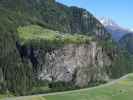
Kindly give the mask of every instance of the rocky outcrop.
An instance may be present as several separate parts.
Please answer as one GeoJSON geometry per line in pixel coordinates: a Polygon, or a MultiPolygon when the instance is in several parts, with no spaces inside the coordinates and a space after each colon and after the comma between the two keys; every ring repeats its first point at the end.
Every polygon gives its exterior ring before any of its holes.
{"type": "Polygon", "coordinates": [[[2,88],[2,84],[4,80],[3,77],[4,79],[3,75],[3,72],[1,67],[0,69],[0,91],[2,88]]]}
{"type": "Polygon", "coordinates": [[[3,72],[1,67],[0,70],[0,82],[3,82],[3,72]]]}
{"type": "Polygon", "coordinates": [[[94,81],[107,81],[109,77],[108,78],[107,69],[110,66],[111,62],[107,55],[104,52],[100,46],[99,48],[96,42],[93,42],[89,44],[72,44],[66,45],[63,47],[59,49],[54,50],[45,54],[43,50],[37,51],[39,50],[34,51],[38,57],[37,59],[39,63],[40,66],[41,64],[41,69],[38,77],[42,80],[56,81],[60,81],[69,82],[74,81],[75,85],[80,86],[86,86],[90,83],[94,81]]]}

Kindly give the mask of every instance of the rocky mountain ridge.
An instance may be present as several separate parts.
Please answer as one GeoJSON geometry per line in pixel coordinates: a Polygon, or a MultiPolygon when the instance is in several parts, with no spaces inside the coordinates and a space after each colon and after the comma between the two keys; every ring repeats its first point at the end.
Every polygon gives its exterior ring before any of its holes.
{"type": "Polygon", "coordinates": [[[130,30],[132,29],[127,29],[122,27],[119,25],[114,21],[110,18],[102,17],[103,18],[99,18],[99,21],[103,24],[107,31],[111,33],[114,40],[118,42],[123,36],[129,33],[133,33],[133,31],[130,30]]]}

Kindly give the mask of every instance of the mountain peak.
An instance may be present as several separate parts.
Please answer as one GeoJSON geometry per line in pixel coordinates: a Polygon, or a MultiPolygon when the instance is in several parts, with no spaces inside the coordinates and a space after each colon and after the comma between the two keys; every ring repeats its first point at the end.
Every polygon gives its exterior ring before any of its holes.
{"type": "Polygon", "coordinates": [[[112,18],[106,17],[102,17],[98,19],[100,20],[99,21],[104,25],[108,32],[112,33],[112,35],[113,39],[117,41],[123,36],[126,34],[131,32],[132,34],[133,30],[133,29],[124,28],[111,19],[112,18]]]}
{"type": "Polygon", "coordinates": [[[119,27],[119,25],[115,23],[116,22],[111,19],[112,18],[106,17],[102,17],[98,19],[100,20],[99,21],[105,26],[114,26],[112,27],[116,26],[114,27],[119,27]]]}

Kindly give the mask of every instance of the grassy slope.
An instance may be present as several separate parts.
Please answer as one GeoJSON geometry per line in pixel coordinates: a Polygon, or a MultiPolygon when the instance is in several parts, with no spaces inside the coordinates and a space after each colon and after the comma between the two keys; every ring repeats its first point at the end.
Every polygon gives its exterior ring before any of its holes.
{"type": "Polygon", "coordinates": [[[133,96],[132,94],[133,92],[133,74],[129,74],[128,77],[119,81],[114,83],[115,84],[111,84],[99,87],[99,86],[95,88],[91,88],[79,91],[75,91],[70,93],[71,92],[67,93],[67,92],[63,94],[54,95],[44,96],[43,98],[39,96],[35,97],[28,97],[28,98],[26,97],[18,100],[132,100],[133,96]]]}
{"type": "Polygon", "coordinates": [[[84,35],[80,35],[76,34],[75,35],[67,34],[61,34],[57,31],[54,31],[47,29],[41,27],[36,25],[29,25],[31,26],[19,27],[18,30],[18,34],[21,40],[21,42],[26,43],[30,41],[37,41],[39,42],[41,40],[46,40],[50,42],[51,43],[59,42],[60,44],[60,42],[63,43],[88,43],[90,39],[90,37],[84,35]]]}

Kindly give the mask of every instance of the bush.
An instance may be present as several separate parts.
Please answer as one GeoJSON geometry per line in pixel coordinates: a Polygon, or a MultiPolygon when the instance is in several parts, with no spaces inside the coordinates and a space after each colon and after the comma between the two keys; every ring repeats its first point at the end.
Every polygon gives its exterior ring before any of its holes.
{"type": "Polygon", "coordinates": [[[7,88],[6,87],[5,83],[4,82],[0,82],[0,94],[2,94],[6,93],[7,88]]]}
{"type": "Polygon", "coordinates": [[[60,81],[56,82],[53,82],[49,83],[49,88],[51,88],[54,92],[55,90],[58,91],[69,90],[76,89],[76,86],[72,83],[74,82],[67,82],[60,81]]]}

